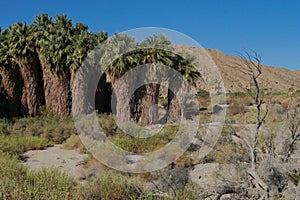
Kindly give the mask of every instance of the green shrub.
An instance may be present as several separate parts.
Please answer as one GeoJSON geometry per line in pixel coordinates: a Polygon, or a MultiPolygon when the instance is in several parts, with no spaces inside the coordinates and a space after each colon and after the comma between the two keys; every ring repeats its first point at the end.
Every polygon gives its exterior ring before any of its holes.
{"type": "Polygon", "coordinates": [[[98,117],[99,123],[104,133],[108,136],[112,136],[118,134],[118,128],[113,117],[113,115],[102,114],[98,115],[98,117]]]}
{"type": "Polygon", "coordinates": [[[85,147],[82,142],[79,136],[77,135],[71,135],[70,138],[68,138],[65,142],[64,144],[63,142],[62,148],[68,150],[76,150],[81,153],[86,153],[86,151],[85,147]]]}
{"type": "Polygon", "coordinates": [[[297,171],[299,172],[295,171],[294,173],[289,172],[291,173],[288,173],[288,175],[295,185],[299,185],[300,183],[300,170],[297,171]]]}
{"type": "Polygon", "coordinates": [[[134,137],[124,133],[116,136],[111,137],[111,142],[123,149],[127,151],[139,153],[146,152],[150,152],[158,149],[161,148],[171,141],[175,136],[178,130],[178,125],[176,124],[170,124],[165,126],[163,130],[160,131],[160,132],[153,136],[148,138],[140,138],[134,137]]]}
{"type": "MultiPolygon", "coordinates": [[[[18,162],[17,156],[12,156],[7,153],[0,150],[0,175],[1,179],[0,180],[1,186],[2,186],[4,182],[8,180],[13,182],[18,180],[22,181],[23,178],[26,174],[27,173],[27,169],[18,162]]],[[[0,191],[4,191],[2,190],[0,189],[0,191]]]]}
{"type": "Polygon", "coordinates": [[[71,136],[71,135],[76,133],[75,127],[71,117],[67,117],[60,120],[57,115],[48,114],[44,114],[36,117],[30,117],[11,120],[0,120],[0,133],[8,135],[36,136],[39,136],[48,140],[50,140],[56,143],[61,143],[71,136]]]}
{"type": "Polygon", "coordinates": [[[16,156],[12,156],[6,153],[0,151],[0,177],[1,175],[0,184],[0,199],[14,200],[17,199],[34,199],[38,200],[43,199],[76,199],[74,195],[76,190],[76,186],[75,181],[66,174],[55,169],[46,169],[39,171],[30,171],[24,166],[19,163],[16,156]]]}
{"type": "Polygon", "coordinates": [[[204,90],[199,90],[197,93],[197,97],[200,98],[208,99],[210,96],[209,92],[204,90]]]}
{"type": "Polygon", "coordinates": [[[226,94],[230,97],[245,97],[250,95],[250,93],[248,92],[234,92],[226,94]]]}
{"type": "Polygon", "coordinates": [[[21,187],[23,190],[23,199],[71,199],[74,192],[76,186],[75,181],[71,178],[67,174],[56,169],[46,169],[39,171],[32,171],[28,172],[26,178],[21,187]]]}
{"type": "Polygon", "coordinates": [[[110,170],[105,172],[99,176],[95,177],[91,182],[87,183],[87,185],[83,186],[81,189],[80,195],[81,199],[91,199],[112,200],[135,199],[137,199],[143,194],[145,190],[140,178],[127,176],[114,172],[110,170]]]}
{"type": "Polygon", "coordinates": [[[12,155],[19,155],[24,152],[29,150],[38,149],[43,149],[49,146],[53,146],[53,143],[48,141],[47,139],[38,137],[36,136],[30,136],[10,135],[6,135],[0,134],[0,150],[4,152],[8,153],[12,155]]]}

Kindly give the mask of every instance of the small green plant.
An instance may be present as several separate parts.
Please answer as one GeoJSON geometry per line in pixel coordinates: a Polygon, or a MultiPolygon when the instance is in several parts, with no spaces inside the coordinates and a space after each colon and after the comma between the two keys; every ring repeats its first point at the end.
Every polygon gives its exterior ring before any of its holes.
{"type": "Polygon", "coordinates": [[[295,185],[299,185],[300,181],[300,169],[297,173],[297,171],[294,173],[290,173],[292,172],[288,173],[288,175],[291,179],[295,185]]]}
{"type": "Polygon", "coordinates": [[[208,99],[210,96],[209,92],[204,90],[199,90],[197,93],[197,97],[200,98],[208,99]]]}

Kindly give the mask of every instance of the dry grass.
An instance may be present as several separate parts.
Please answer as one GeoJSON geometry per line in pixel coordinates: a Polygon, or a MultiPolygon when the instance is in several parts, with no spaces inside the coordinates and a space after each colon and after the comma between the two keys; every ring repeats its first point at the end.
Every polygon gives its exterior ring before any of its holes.
{"type": "Polygon", "coordinates": [[[87,151],[79,136],[77,135],[72,135],[62,144],[62,148],[68,150],[75,150],[79,152],[80,153],[87,153],[87,151]]]}

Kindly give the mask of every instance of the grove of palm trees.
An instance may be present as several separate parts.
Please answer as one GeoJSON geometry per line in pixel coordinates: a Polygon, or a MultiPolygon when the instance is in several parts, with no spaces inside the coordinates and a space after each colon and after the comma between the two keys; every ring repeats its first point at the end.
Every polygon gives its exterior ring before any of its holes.
{"type": "MultiPolygon", "coordinates": [[[[44,13],[36,17],[32,24],[20,23],[14,24],[1,32],[1,75],[4,89],[8,97],[7,102],[10,106],[6,108],[5,113],[11,117],[30,116],[36,116],[40,107],[45,106],[48,111],[56,113],[61,117],[69,115],[72,101],[71,94],[74,75],[89,52],[102,42],[107,39],[107,32],[94,33],[90,32],[87,26],[81,23],[73,24],[72,20],[68,19],[66,15],[59,15],[53,18],[44,13]]],[[[139,43],[129,36],[117,34],[116,37],[125,43],[119,44],[121,48],[128,48],[139,45],[142,50],[125,55],[116,60],[107,67],[102,79],[105,83],[99,84],[98,92],[103,91],[101,96],[105,96],[105,93],[110,91],[109,87],[113,88],[116,81],[127,71],[136,66],[149,63],[164,64],[172,67],[182,73],[192,77],[191,81],[195,82],[198,76],[195,71],[189,69],[193,67],[187,61],[179,56],[163,50],[158,50],[159,45],[170,45],[170,40],[162,35],[150,37],[139,43]],[[151,45],[152,48],[143,49],[144,44],[151,45]],[[107,82],[106,76],[109,76],[111,86],[107,82]],[[187,71],[184,66],[189,66],[187,71]]],[[[157,103],[159,92],[159,87],[151,84],[139,89],[139,97],[144,96],[143,104],[146,109],[153,104],[157,103]],[[154,97],[146,99],[149,95],[154,97]]],[[[100,104],[108,105],[109,98],[106,101],[96,102],[96,108],[99,108],[100,113],[104,111],[109,112],[110,108],[104,108],[100,104]]],[[[139,117],[144,116],[142,120],[146,124],[150,122],[142,110],[139,117]]]]}

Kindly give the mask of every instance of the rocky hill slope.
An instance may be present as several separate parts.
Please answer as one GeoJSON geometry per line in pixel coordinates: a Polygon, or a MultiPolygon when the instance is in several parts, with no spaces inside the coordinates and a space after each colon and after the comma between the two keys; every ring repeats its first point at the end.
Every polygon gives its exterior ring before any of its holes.
{"type": "MultiPolygon", "coordinates": [[[[244,89],[249,87],[250,80],[248,76],[243,73],[236,66],[243,66],[243,60],[237,56],[231,56],[227,55],[220,51],[215,49],[206,49],[208,53],[211,57],[217,66],[220,72],[226,87],[227,92],[241,92],[246,90],[244,89]]],[[[286,92],[289,88],[293,86],[296,90],[300,90],[300,70],[293,71],[283,68],[267,66],[263,65],[263,71],[262,80],[264,84],[267,88],[271,88],[273,92],[286,92]]],[[[188,51],[196,51],[198,47],[192,47],[181,45],[174,45],[175,51],[180,52],[187,50],[188,51]]]]}

